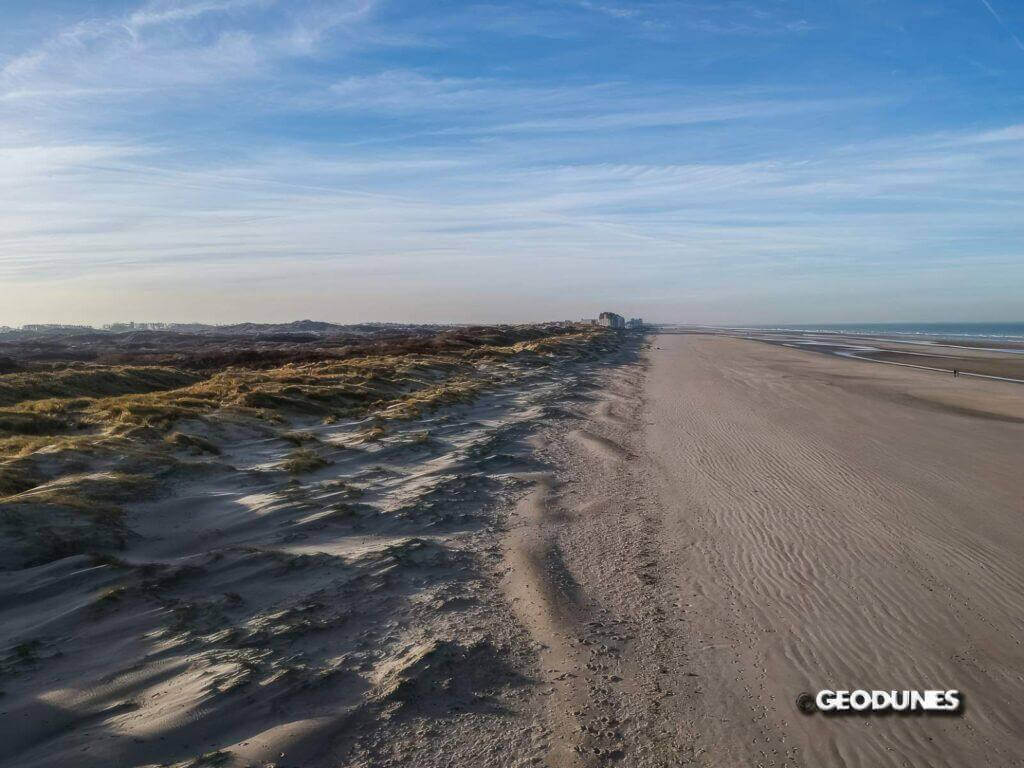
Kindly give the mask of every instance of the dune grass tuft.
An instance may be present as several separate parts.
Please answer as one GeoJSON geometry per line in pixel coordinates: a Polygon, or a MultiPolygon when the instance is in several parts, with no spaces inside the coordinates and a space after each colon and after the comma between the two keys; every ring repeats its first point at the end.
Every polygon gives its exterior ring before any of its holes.
{"type": "Polygon", "coordinates": [[[219,447],[211,441],[198,435],[182,433],[183,432],[173,432],[166,437],[165,441],[169,444],[178,448],[187,450],[194,455],[209,454],[218,455],[222,452],[219,447]]]}
{"type": "Polygon", "coordinates": [[[300,448],[291,452],[280,467],[291,474],[300,474],[309,473],[328,466],[331,462],[324,458],[314,451],[306,448],[300,448]]]}
{"type": "Polygon", "coordinates": [[[363,443],[372,443],[381,440],[387,433],[385,426],[381,423],[375,423],[363,431],[359,435],[358,442],[363,443]]]}
{"type": "Polygon", "coordinates": [[[35,466],[30,460],[16,459],[0,464],[0,498],[20,494],[37,486],[43,481],[35,466]]]}
{"type": "Polygon", "coordinates": [[[318,438],[313,433],[302,431],[289,431],[280,435],[281,438],[295,446],[301,446],[306,443],[318,442],[318,438]]]}
{"type": "Polygon", "coordinates": [[[120,602],[128,593],[128,588],[124,586],[117,586],[105,590],[97,597],[95,601],[97,605],[108,605],[120,602]]]}

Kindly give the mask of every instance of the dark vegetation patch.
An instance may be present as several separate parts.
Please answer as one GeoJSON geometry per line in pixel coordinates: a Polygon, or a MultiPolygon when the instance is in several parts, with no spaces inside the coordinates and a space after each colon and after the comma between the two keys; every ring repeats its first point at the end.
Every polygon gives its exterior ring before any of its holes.
{"type": "Polygon", "coordinates": [[[219,455],[221,452],[220,448],[212,441],[199,435],[189,434],[181,432],[173,432],[166,437],[165,441],[169,444],[181,449],[187,450],[194,455],[200,455],[204,454],[219,455]]]}
{"type": "Polygon", "coordinates": [[[109,366],[76,364],[60,369],[47,369],[25,370],[0,376],[0,406],[7,406],[30,400],[40,400],[50,398],[96,397],[160,391],[186,386],[200,380],[202,376],[194,372],[165,367],[109,366]]]}
{"type": "Polygon", "coordinates": [[[290,453],[280,467],[291,474],[300,474],[312,472],[327,466],[331,463],[314,451],[306,448],[298,448],[290,453]]]}
{"type": "Polygon", "coordinates": [[[556,324],[529,326],[472,326],[466,327],[365,325],[339,326],[309,320],[275,326],[248,324],[215,327],[183,326],[176,330],[149,330],[118,333],[87,331],[12,332],[0,335],[0,374],[20,370],[59,370],[86,361],[104,367],[165,367],[188,371],[216,371],[231,367],[257,369],[378,355],[437,354],[491,346],[498,347],[569,333],[579,333],[580,325],[556,324]]]}
{"type": "MultiPolygon", "coordinates": [[[[0,568],[29,567],[72,555],[123,549],[132,534],[124,524],[124,504],[151,497],[157,490],[158,482],[146,475],[109,472],[81,475],[69,475],[35,485],[41,478],[32,475],[32,470],[23,467],[22,484],[30,486],[0,499],[0,568]]],[[[12,462],[0,466],[4,470],[11,470],[12,462]]],[[[8,485],[8,489],[15,490],[17,486],[8,485]]]]}

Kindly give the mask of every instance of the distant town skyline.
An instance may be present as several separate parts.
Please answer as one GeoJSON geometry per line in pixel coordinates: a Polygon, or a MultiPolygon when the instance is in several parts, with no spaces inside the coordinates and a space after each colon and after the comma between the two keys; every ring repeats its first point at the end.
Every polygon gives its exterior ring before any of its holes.
{"type": "Polygon", "coordinates": [[[1019,320],[1024,253],[1024,5],[1000,0],[796,3],[785,0],[725,3],[592,0],[416,3],[388,0],[9,0],[0,37],[0,327],[44,323],[106,324],[134,316],[151,322],[283,322],[311,316],[337,322],[520,322],[587,317],[606,305],[655,322],[726,324],[1019,320]]]}

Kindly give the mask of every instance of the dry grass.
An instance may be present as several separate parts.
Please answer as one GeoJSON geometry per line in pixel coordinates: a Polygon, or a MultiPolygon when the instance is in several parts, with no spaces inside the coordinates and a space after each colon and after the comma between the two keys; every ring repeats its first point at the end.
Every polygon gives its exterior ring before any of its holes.
{"type": "Polygon", "coordinates": [[[43,386],[44,373],[17,373],[0,376],[0,411],[0,451],[8,455],[33,450],[81,432],[94,433],[140,426],[167,430],[184,418],[207,418],[219,413],[272,421],[286,414],[318,414],[326,419],[380,412],[387,418],[414,418],[437,406],[472,399],[485,385],[478,370],[480,362],[518,355],[547,356],[587,341],[594,334],[589,332],[516,343],[505,347],[481,346],[457,353],[386,355],[289,365],[265,370],[231,368],[201,379],[195,374],[170,368],[119,368],[106,375],[94,368],[53,373],[59,380],[43,386]],[[137,390],[121,394],[108,394],[113,390],[137,390]]]}
{"type": "Polygon", "coordinates": [[[306,443],[318,442],[318,438],[314,435],[312,433],[300,431],[291,431],[283,433],[280,437],[285,441],[290,443],[295,446],[301,446],[306,443]]]}
{"type": "Polygon", "coordinates": [[[28,411],[6,410],[0,410],[0,433],[4,433],[24,435],[45,435],[58,434],[68,431],[73,425],[66,420],[55,416],[28,411]]]}
{"type": "Polygon", "coordinates": [[[359,438],[364,442],[379,441],[388,434],[388,420],[415,419],[441,406],[470,401],[501,378],[509,360],[530,365],[545,365],[555,356],[584,356],[611,342],[611,335],[591,328],[546,336],[534,329],[471,329],[415,342],[414,349],[382,345],[379,354],[288,363],[274,367],[229,367],[200,373],[171,366],[75,364],[0,374],[0,569],[12,563],[41,562],[70,554],[118,549],[130,534],[123,526],[123,505],[146,497],[155,485],[139,473],[158,474],[176,467],[192,472],[209,463],[182,461],[183,451],[195,456],[220,454],[218,442],[198,434],[228,434],[236,427],[273,434],[296,447],[279,466],[291,474],[310,473],[330,463],[315,448],[320,442],[310,433],[290,430],[290,419],[314,416],[325,422],[375,417],[359,438]],[[175,427],[187,419],[190,432],[175,427]]]}
{"type": "Polygon", "coordinates": [[[129,592],[128,588],[124,586],[119,586],[105,589],[95,600],[95,605],[107,605],[120,602],[129,592]]]}
{"type": "Polygon", "coordinates": [[[123,524],[123,504],[147,498],[155,491],[156,483],[147,476],[115,472],[71,474],[0,499],[0,547],[3,551],[0,566],[26,566],[76,554],[122,548],[130,534],[123,524]]]}
{"type": "Polygon", "coordinates": [[[7,498],[5,502],[12,503],[57,506],[89,514],[107,516],[120,514],[119,504],[140,500],[152,495],[157,483],[149,476],[119,472],[104,472],[95,474],[68,475],[7,498]]]}
{"type": "Polygon", "coordinates": [[[413,445],[425,445],[431,442],[431,439],[429,430],[419,430],[411,434],[408,442],[413,445]]]}
{"type": "Polygon", "coordinates": [[[165,442],[175,447],[187,450],[194,455],[210,454],[218,456],[221,452],[220,448],[213,442],[201,436],[179,432],[174,432],[165,437],[165,442]]]}
{"type": "Polygon", "coordinates": [[[421,417],[424,413],[432,411],[441,406],[472,401],[485,386],[484,382],[459,375],[451,380],[410,393],[380,411],[382,417],[394,419],[412,419],[421,417]]]}
{"type": "Polygon", "coordinates": [[[362,443],[371,443],[379,441],[387,434],[387,430],[383,423],[378,421],[359,433],[357,442],[362,443]]]}
{"type": "Polygon", "coordinates": [[[306,448],[300,448],[291,452],[280,467],[291,474],[302,474],[312,472],[327,466],[331,463],[314,451],[306,448]]]}
{"type": "Polygon", "coordinates": [[[199,374],[167,367],[153,367],[85,365],[78,365],[62,369],[12,373],[0,377],[0,406],[8,406],[26,401],[54,398],[95,397],[159,391],[178,388],[194,383],[203,377],[199,374]]]}
{"type": "MultiPolygon", "coordinates": [[[[469,401],[489,384],[480,366],[516,356],[541,362],[555,354],[575,354],[602,333],[591,329],[502,345],[481,345],[433,354],[407,353],[284,365],[269,369],[228,368],[207,377],[174,368],[90,365],[45,372],[19,372],[0,376],[0,428],[0,457],[27,456],[48,447],[89,451],[92,445],[112,435],[124,435],[139,427],[168,432],[182,419],[254,419],[271,424],[285,422],[289,414],[315,414],[327,421],[376,413],[386,419],[413,419],[442,405],[469,401]]],[[[170,446],[214,454],[216,446],[195,436],[178,434],[167,437],[170,446]]],[[[283,437],[299,446],[306,440],[301,433],[287,432],[283,437]]]]}
{"type": "Polygon", "coordinates": [[[23,459],[17,459],[0,465],[0,498],[15,495],[34,488],[42,482],[42,478],[33,462],[23,459]]]}

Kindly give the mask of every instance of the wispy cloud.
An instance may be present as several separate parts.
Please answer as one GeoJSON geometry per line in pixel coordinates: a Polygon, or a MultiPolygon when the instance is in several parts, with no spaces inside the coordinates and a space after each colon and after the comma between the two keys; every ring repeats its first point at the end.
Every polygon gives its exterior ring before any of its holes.
{"type": "Polygon", "coordinates": [[[986,131],[980,133],[972,134],[968,140],[973,143],[1006,142],[1019,142],[1024,141],[1024,124],[1018,124],[994,130],[986,131]]]}
{"type": "Polygon", "coordinates": [[[229,82],[267,77],[275,65],[294,57],[313,55],[323,38],[342,27],[366,22],[375,7],[374,0],[347,0],[324,6],[281,5],[277,0],[222,0],[218,2],[154,2],[124,16],[80,22],[62,30],[29,51],[8,61],[0,71],[0,94],[60,100],[68,96],[135,95],[141,91],[174,88],[218,88],[229,82]]]}
{"type": "Polygon", "coordinates": [[[137,33],[148,27],[192,20],[211,13],[221,13],[255,7],[266,7],[272,5],[277,0],[222,0],[216,1],[183,3],[165,2],[153,2],[129,14],[121,23],[129,31],[137,33]]]}
{"type": "Polygon", "coordinates": [[[996,11],[989,1],[990,0],[979,0],[997,22],[1010,36],[1018,48],[1024,51],[1024,43],[1010,28],[996,11]]]}

